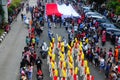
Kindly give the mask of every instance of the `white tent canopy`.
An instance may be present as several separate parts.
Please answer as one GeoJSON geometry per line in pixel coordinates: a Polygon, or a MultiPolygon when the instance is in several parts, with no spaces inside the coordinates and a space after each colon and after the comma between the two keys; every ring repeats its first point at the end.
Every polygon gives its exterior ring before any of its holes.
{"type": "Polygon", "coordinates": [[[68,6],[66,4],[62,4],[62,5],[57,4],[58,10],[62,15],[62,17],[66,18],[67,17],[80,17],[80,15],[75,11],[71,5],[70,3],[68,6]]]}

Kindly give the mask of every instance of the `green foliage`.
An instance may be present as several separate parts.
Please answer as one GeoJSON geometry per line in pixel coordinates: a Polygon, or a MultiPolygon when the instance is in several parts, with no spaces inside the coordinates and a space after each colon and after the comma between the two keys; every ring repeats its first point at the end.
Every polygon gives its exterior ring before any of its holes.
{"type": "Polygon", "coordinates": [[[8,24],[8,22],[3,22],[1,25],[0,29],[5,29],[8,24]]]}
{"type": "Polygon", "coordinates": [[[116,14],[119,15],[120,15],[120,6],[117,6],[116,9],[116,14]]]}
{"type": "Polygon", "coordinates": [[[3,34],[4,30],[2,29],[0,29],[0,36],[3,34]]]}
{"type": "Polygon", "coordinates": [[[9,7],[8,6],[8,11],[9,15],[12,15],[14,10],[18,7],[20,6],[21,0],[12,0],[12,1],[9,7]]]}
{"type": "Polygon", "coordinates": [[[10,6],[8,9],[8,14],[11,15],[13,14],[13,10],[10,6]]]}
{"type": "Polygon", "coordinates": [[[16,4],[17,8],[20,4],[21,0],[12,0],[12,3],[15,4],[16,4]]]}
{"type": "Polygon", "coordinates": [[[120,6],[120,2],[117,1],[119,0],[111,0],[110,3],[109,1],[107,5],[108,9],[112,9],[115,10],[117,6],[120,6]]]}
{"type": "Polygon", "coordinates": [[[13,9],[13,10],[17,7],[16,4],[12,3],[11,4],[9,8],[13,9]]]}

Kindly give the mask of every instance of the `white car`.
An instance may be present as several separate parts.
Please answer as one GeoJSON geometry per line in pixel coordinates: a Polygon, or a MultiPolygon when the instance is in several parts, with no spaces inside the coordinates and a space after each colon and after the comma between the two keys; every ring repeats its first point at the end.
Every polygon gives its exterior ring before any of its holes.
{"type": "Polygon", "coordinates": [[[101,15],[100,13],[96,12],[88,12],[84,14],[86,15],[90,15],[94,14],[101,15]]]}
{"type": "Polygon", "coordinates": [[[97,19],[101,19],[106,17],[97,12],[91,12],[93,11],[85,13],[85,16],[88,18],[93,17],[91,18],[97,19]]]}
{"type": "Polygon", "coordinates": [[[92,8],[88,6],[84,6],[83,8],[82,6],[83,10],[90,10],[92,8]]]}
{"type": "Polygon", "coordinates": [[[103,19],[104,17],[105,16],[95,15],[91,15],[90,17],[94,19],[103,19]]]}

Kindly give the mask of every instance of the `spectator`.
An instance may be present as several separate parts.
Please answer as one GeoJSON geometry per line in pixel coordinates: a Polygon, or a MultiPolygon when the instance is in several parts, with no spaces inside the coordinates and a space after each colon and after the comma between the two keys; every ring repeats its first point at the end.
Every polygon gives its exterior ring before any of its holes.
{"type": "Polygon", "coordinates": [[[27,72],[28,76],[28,80],[32,80],[33,68],[33,66],[32,65],[28,65],[28,74],[27,72]]]}
{"type": "Polygon", "coordinates": [[[102,35],[102,46],[104,46],[106,41],[106,32],[107,31],[103,30],[102,35]]]}
{"type": "Polygon", "coordinates": [[[105,70],[105,74],[107,80],[109,77],[110,70],[111,68],[111,64],[108,62],[106,65],[105,70]]]}
{"type": "Polygon", "coordinates": [[[101,56],[99,59],[100,63],[99,67],[100,65],[100,72],[104,70],[105,65],[105,61],[101,56]]]}
{"type": "Polygon", "coordinates": [[[119,52],[119,51],[118,47],[115,47],[114,58],[115,56],[115,62],[117,63],[118,62],[119,52]]]}
{"type": "Polygon", "coordinates": [[[38,59],[36,59],[37,70],[41,70],[42,61],[38,56],[38,59]]]}
{"type": "Polygon", "coordinates": [[[23,15],[24,17],[23,13],[21,13],[21,18],[23,22],[23,15]]]}
{"type": "Polygon", "coordinates": [[[35,41],[37,45],[37,47],[38,47],[40,40],[38,36],[36,36],[35,41]]]}
{"type": "Polygon", "coordinates": [[[27,35],[26,37],[26,44],[29,45],[30,43],[30,39],[27,35]]]}
{"type": "Polygon", "coordinates": [[[95,66],[99,66],[99,56],[97,52],[95,52],[94,55],[95,66]]]}

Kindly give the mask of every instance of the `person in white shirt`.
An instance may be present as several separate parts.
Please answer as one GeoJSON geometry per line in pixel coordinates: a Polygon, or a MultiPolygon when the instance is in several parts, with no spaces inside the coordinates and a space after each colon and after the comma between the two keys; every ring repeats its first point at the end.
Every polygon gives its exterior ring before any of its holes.
{"type": "Polygon", "coordinates": [[[100,73],[103,69],[104,70],[105,65],[105,61],[104,58],[100,57],[99,59],[100,63],[100,73]]]}

